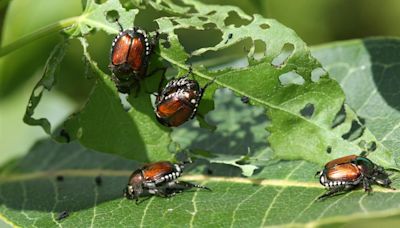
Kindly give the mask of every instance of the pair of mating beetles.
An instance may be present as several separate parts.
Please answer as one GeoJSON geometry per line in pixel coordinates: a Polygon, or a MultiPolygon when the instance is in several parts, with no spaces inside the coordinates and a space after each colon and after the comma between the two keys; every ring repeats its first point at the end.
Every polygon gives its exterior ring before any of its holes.
{"type": "MultiPolygon", "coordinates": [[[[109,66],[112,72],[112,78],[116,85],[120,93],[130,93],[131,88],[139,86],[138,82],[147,76],[147,69],[150,57],[153,51],[158,38],[158,33],[153,39],[142,29],[135,27],[131,29],[124,30],[120,23],[116,21],[120,27],[120,32],[115,38],[112,44],[111,54],[110,59],[111,63],[109,66]]],[[[162,124],[169,127],[175,127],[180,125],[194,117],[203,94],[205,90],[210,83],[201,88],[196,80],[187,78],[191,73],[191,67],[188,73],[184,76],[178,79],[171,80],[163,89],[159,91],[156,98],[155,111],[157,120],[162,124]]]]}

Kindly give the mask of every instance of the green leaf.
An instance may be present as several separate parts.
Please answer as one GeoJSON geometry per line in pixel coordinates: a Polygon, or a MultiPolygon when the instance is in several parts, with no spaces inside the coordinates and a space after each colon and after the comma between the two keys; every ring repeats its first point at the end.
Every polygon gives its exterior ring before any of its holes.
{"type": "Polygon", "coordinates": [[[124,157],[144,161],[168,160],[173,157],[168,148],[170,142],[168,129],[159,126],[153,118],[153,110],[149,95],[142,91],[136,98],[128,100],[132,104],[132,108],[126,112],[121,103],[121,99],[110,77],[100,70],[97,65],[91,58],[87,50],[87,43],[85,39],[80,38],[82,44],[84,48],[84,53],[86,57],[99,77],[87,103],[82,111],[76,114],[66,122],[65,127],[71,138],[80,140],[83,145],[101,151],[117,154],[124,157]]]}
{"type": "Polygon", "coordinates": [[[35,109],[39,104],[45,89],[50,91],[56,82],[55,72],[58,66],[61,62],[66,52],[68,45],[68,41],[63,41],[55,47],[47,61],[42,77],[39,81],[35,86],[31,94],[26,110],[25,114],[23,119],[25,123],[34,126],[38,125],[42,127],[47,134],[51,134],[51,126],[49,121],[45,118],[36,119],[33,117],[35,109]]]}
{"type": "MultiPolygon", "coordinates": [[[[11,224],[23,227],[45,227],[54,226],[77,227],[143,226],[160,227],[184,227],[188,226],[199,227],[254,227],[278,225],[315,226],[349,223],[368,218],[383,218],[400,214],[398,206],[400,191],[384,189],[374,186],[374,193],[369,195],[360,190],[341,196],[328,198],[324,201],[315,201],[317,197],[325,191],[313,175],[320,167],[304,161],[283,161],[271,163],[252,178],[213,176],[206,176],[188,171],[183,174],[182,179],[210,187],[214,191],[195,190],[182,193],[168,199],[153,197],[137,205],[132,201],[122,198],[122,192],[132,171],[139,167],[137,162],[83,148],[77,143],[59,144],[47,139],[40,142],[23,158],[18,163],[10,164],[6,170],[0,168],[0,217],[5,219],[11,224]],[[60,221],[55,220],[62,211],[68,211],[70,216],[60,221]],[[96,185],[95,179],[99,175],[102,180],[101,185],[96,185]],[[56,179],[60,176],[64,177],[62,181],[56,179]]],[[[393,186],[400,187],[397,180],[393,186]]]]}
{"type": "Polygon", "coordinates": [[[63,19],[77,15],[81,13],[80,3],[77,1],[72,1],[56,0],[52,1],[42,0],[33,1],[15,0],[12,1],[1,1],[1,4],[9,2],[7,9],[2,11],[5,15],[2,21],[0,56],[0,99],[4,99],[9,95],[17,91],[25,83],[29,83],[33,77],[37,78],[37,74],[43,67],[49,55],[54,48],[62,39],[62,38],[56,34],[49,33],[61,30],[59,22],[65,22],[63,19]],[[37,31],[45,32],[38,36],[37,31]],[[13,51],[14,52],[5,56],[4,55],[13,51]],[[17,42],[22,40],[25,42],[17,42]]]}
{"type": "MultiPolygon", "coordinates": [[[[251,43],[245,60],[247,67],[229,67],[217,70],[199,64],[193,63],[194,76],[202,85],[215,79],[214,83],[207,89],[200,111],[201,114],[207,113],[212,107],[213,94],[218,87],[228,88],[237,95],[249,97],[250,104],[264,108],[271,122],[268,127],[269,132],[268,141],[276,158],[293,160],[302,159],[322,165],[332,159],[349,154],[358,154],[364,150],[363,143],[371,144],[376,142],[374,135],[364,127],[355,132],[353,126],[362,123],[348,106],[343,106],[345,97],[338,83],[327,76],[316,59],[312,57],[306,45],[293,31],[274,20],[263,18],[259,15],[248,16],[243,11],[236,7],[212,5],[206,5],[197,1],[185,0],[182,5],[181,12],[175,11],[173,17],[161,17],[155,20],[159,26],[159,32],[167,34],[167,40],[161,41],[157,55],[182,72],[189,70],[188,63],[194,59],[211,53],[218,56],[226,49],[251,43]],[[184,30],[191,31],[195,30],[202,31],[210,27],[219,32],[221,38],[217,44],[207,47],[199,47],[189,53],[181,43],[184,37],[178,31],[184,30]],[[338,114],[343,108],[347,114],[343,121],[337,122],[338,114]],[[231,15],[238,15],[239,24],[230,24],[231,15]],[[190,12],[183,11],[187,7],[191,8],[190,12]]],[[[85,107],[65,124],[65,128],[72,138],[77,138],[86,146],[100,151],[117,154],[129,158],[141,160],[170,159],[172,155],[169,150],[169,130],[156,123],[149,96],[143,92],[136,99],[131,96],[128,100],[133,107],[128,114],[123,108],[115,88],[107,74],[102,71],[88,53],[86,40],[80,38],[84,48],[84,54],[97,76],[97,83],[85,107]]],[[[105,14],[115,9],[126,26],[128,20],[134,20],[137,10],[126,11],[117,0],[109,0],[102,4],[98,4],[93,1],[88,1],[84,13],[69,31],[70,38],[86,35],[94,29],[100,29],[110,33],[116,32],[115,26],[107,21],[105,14]]],[[[206,158],[210,161],[240,166],[249,176],[257,165],[254,159],[250,159],[249,150],[241,150],[242,154],[231,155],[221,151],[219,147],[211,148],[204,146],[194,148],[216,155],[214,160],[206,158]]],[[[387,148],[379,146],[373,156],[377,163],[386,167],[397,168],[391,152],[387,148]]],[[[174,6],[169,0],[160,8],[154,7],[160,10],[174,6]]],[[[155,87],[155,79],[150,87],[155,87]]]]}
{"type": "MultiPolygon", "coordinates": [[[[332,159],[348,154],[359,154],[364,148],[360,146],[360,142],[374,143],[376,139],[368,129],[363,128],[361,134],[353,136],[352,128],[353,122],[361,122],[348,106],[344,106],[348,114],[344,120],[338,124],[334,125],[337,115],[342,108],[345,97],[338,83],[327,76],[316,59],[312,57],[305,43],[290,29],[271,19],[265,19],[258,15],[254,15],[253,19],[241,26],[228,25],[224,22],[229,16],[229,12],[233,10],[245,21],[249,17],[238,9],[212,5],[205,5],[199,2],[187,0],[183,2],[194,7],[197,11],[183,18],[171,17],[165,17],[157,19],[161,32],[168,34],[169,48],[161,47],[160,56],[179,69],[188,69],[186,62],[190,62],[189,56],[196,56],[211,52],[217,52],[249,39],[253,43],[246,60],[249,66],[241,68],[227,68],[220,70],[214,70],[199,66],[193,71],[196,78],[203,82],[216,79],[206,92],[205,97],[211,99],[212,95],[217,87],[223,87],[232,90],[236,95],[248,97],[251,104],[265,108],[272,124],[267,128],[271,133],[268,140],[277,158],[286,159],[304,159],[321,165],[332,159]],[[217,45],[198,49],[187,55],[176,33],[178,29],[194,29],[202,31],[211,24],[221,31],[221,40],[217,45]],[[257,42],[262,42],[266,46],[260,54],[255,53],[257,42]],[[310,106],[314,107],[311,116],[303,115],[301,111],[310,106]],[[354,137],[344,137],[349,135],[354,137]]],[[[378,146],[376,156],[378,163],[386,167],[397,168],[391,152],[386,148],[378,146]]]]}
{"type": "Polygon", "coordinates": [[[97,4],[95,0],[86,0],[85,9],[77,22],[72,27],[67,30],[67,33],[73,37],[78,36],[83,36],[88,34],[94,29],[100,29],[110,34],[114,34],[118,32],[118,24],[114,23],[116,25],[111,26],[112,22],[106,19],[109,12],[114,12],[118,13],[119,18],[119,22],[126,27],[132,27],[132,22],[133,22],[138,11],[137,9],[126,11],[118,0],[109,0],[101,4],[97,4]]]}
{"type": "Polygon", "coordinates": [[[178,143],[183,150],[189,149],[194,152],[194,156],[205,159],[212,163],[220,163],[232,165],[241,168],[244,176],[251,176],[258,166],[264,167],[266,162],[272,157],[272,152],[266,141],[268,134],[265,130],[267,123],[264,109],[244,104],[227,89],[216,90],[214,97],[215,103],[215,110],[209,112],[205,118],[208,123],[217,127],[214,131],[201,128],[197,122],[192,121],[180,128],[176,128],[171,136],[173,141],[178,143]]]}
{"type": "MultiPolygon", "coordinates": [[[[169,138],[169,130],[160,126],[154,119],[153,109],[150,100],[150,95],[142,93],[134,99],[129,100],[132,105],[132,109],[127,112],[122,106],[120,98],[113,83],[108,75],[102,71],[91,57],[87,49],[89,45],[84,37],[79,39],[83,47],[84,55],[90,65],[97,76],[95,85],[89,99],[81,111],[71,116],[66,122],[63,129],[66,133],[68,139],[79,139],[82,144],[86,146],[100,151],[117,154],[124,157],[144,161],[164,160],[171,159],[173,155],[168,148],[171,140],[169,138]]],[[[117,10],[120,15],[120,23],[125,24],[132,23],[137,10],[126,11],[121,5],[118,0],[111,0],[101,4],[97,4],[93,1],[88,1],[86,6],[85,11],[75,25],[68,29],[67,33],[72,37],[77,37],[88,34],[94,28],[101,29],[109,33],[114,33],[118,31],[106,19],[105,13],[110,9],[117,10]]],[[[53,55],[50,56],[46,67],[50,72],[45,71],[45,73],[40,81],[33,91],[30,101],[33,105],[28,104],[25,122],[32,125],[41,125],[44,130],[49,134],[51,133],[51,126],[49,121],[44,118],[38,120],[30,118],[39,103],[43,92],[38,93],[36,87],[40,88],[44,85],[49,91],[55,82],[54,77],[54,71],[59,64],[64,54],[56,48],[53,55]],[[50,78],[52,83],[47,83],[50,78]]],[[[65,141],[58,136],[59,132],[54,132],[57,139],[65,141]]]]}
{"type": "Polygon", "coordinates": [[[313,53],[322,63],[329,72],[332,77],[337,80],[345,91],[348,104],[352,106],[360,117],[365,120],[365,124],[376,137],[379,142],[376,146],[372,144],[365,143],[366,150],[370,149],[372,157],[376,152],[372,149],[387,148],[394,152],[393,156],[396,160],[397,164],[400,164],[400,142],[399,138],[400,132],[400,99],[399,90],[400,80],[398,76],[400,72],[399,64],[400,62],[400,40],[392,38],[370,38],[372,39],[356,40],[334,43],[314,48],[313,53]]]}

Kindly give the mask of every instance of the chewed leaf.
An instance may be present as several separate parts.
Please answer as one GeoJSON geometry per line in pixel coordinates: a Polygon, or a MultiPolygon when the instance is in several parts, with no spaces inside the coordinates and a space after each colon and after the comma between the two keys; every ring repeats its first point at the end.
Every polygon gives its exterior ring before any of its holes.
{"type": "Polygon", "coordinates": [[[127,28],[132,28],[134,20],[136,15],[139,11],[135,9],[127,11],[123,8],[119,0],[109,0],[101,4],[96,3],[96,1],[92,0],[87,0],[83,14],[80,16],[80,20],[67,30],[65,31],[72,37],[77,37],[86,35],[95,29],[100,29],[110,34],[114,34],[118,32],[118,25],[112,21],[113,17],[110,16],[110,13],[115,15],[119,20],[120,23],[127,28]]]}
{"type": "Polygon", "coordinates": [[[36,126],[37,125],[41,126],[47,134],[51,134],[51,125],[49,121],[45,118],[36,119],[33,116],[36,108],[39,104],[45,89],[49,92],[56,82],[56,77],[55,73],[66,52],[68,45],[68,41],[64,40],[55,47],[49,57],[46,63],[42,77],[39,81],[35,86],[30,97],[26,110],[24,117],[24,122],[30,125],[36,126]]]}
{"type": "Polygon", "coordinates": [[[367,128],[365,134],[371,134],[370,140],[357,140],[360,146],[367,152],[369,152],[369,157],[375,161],[383,159],[388,156],[395,158],[397,161],[397,166],[389,166],[398,169],[400,164],[399,156],[400,152],[399,134],[400,118],[400,114],[399,110],[400,104],[399,88],[400,82],[399,78],[400,70],[399,66],[400,60],[399,52],[400,48],[400,39],[393,39],[381,38],[379,39],[370,39],[341,42],[327,45],[322,48],[317,48],[313,53],[323,64],[333,78],[338,80],[345,92],[348,102],[364,120],[361,124],[367,128]],[[390,150],[395,153],[384,154],[380,153],[381,150],[390,150]]]}
{"type": "MultiPolygon", "coordinates": [[[[364,149],[358,145],[360,141],[372,142],[376,138],[362,125],[357,132],[352,132],[352,124],[361,122],[349,107],[344,120],[332,128],[338,114],[342,108],[345,98],[344,94],[337,82],[329,78],[316,59],[312,57],[306,45],[293,31],[274,20],[255,15],[251,19],[238,13],[240,18],[249,21],[239,26],[226,23],[226,19],[234,8],[211,7],[195,1],[186,0],[185,3],[193,7],[189,14],[182,18],[174,17],[164,17],[157,20],[161,31],[168,34],[168,42],[172,45],[168,48],[162,47],[160,55],[174,66],[181,69],[188,69],[187,62],[191,62],[191,57],[211,52],[215,54],[224,49],[249,39],[253,44],[263,42],[267,48],[262,58],[255,58],[255,45],[249,48],[247,61],[249,65],[239,68],[227,68],[214,71],[201,66],[195,67],[194,72],[196,78],[205,81],[215,80],[213,85],[209,87],[204,97],[212,100],[212,95],[217,87],[224,87],[230,89],[237,95],[247,97],[252,105],[256,105],[265,108],[271,123],[268,129],[270,133],[268,141],[277,158],[286,159],[305,159],[322,165],[332,159],[349,154],[360,154],[364,149]],[[210,27],[220,30],[222,41],[213,47],[205,47],[195,50],[188,56],[181,45],[180,37],[176,30],[189,29],[204,30],[210,27]],[[306,106],[312,107],[312,115],[303,114],[306,106]],[[213,11],[222,17],[213,17],[213,11]],[[331,153],[326,153],[328,147],[331,153]]],[[[386,167],[396,167],[392,154],[387,148],[377,146],[375,153],[381,158],[376,162],[386,167]]],[[[218,153],[218,149],[209,152],[218,153]]]]}
{"type": "Polygon", "coordinates": [[[267,120],[265,114],[265,110],[259,107],[250,106],[244,103],[230,91],[226,89],[216,90],[214,98],[215,102],[215,109],[205,116],[206,121],[211,125],[217,127],[214,131],[202,128],[194,121],[190,122],[182,127],[174,130],[171,136],[174,142],[179,143],[181,149],[188,149],[193,152],[195,156],[200,158],[205,159],[211,163],[219,163],[232,165],[240,168],[244,176],[251,176],[257,168],[263,168],[267,160],[271,158],[272,154],[266,140],[268,133],[265,129],[267,125],[267,120]]]}

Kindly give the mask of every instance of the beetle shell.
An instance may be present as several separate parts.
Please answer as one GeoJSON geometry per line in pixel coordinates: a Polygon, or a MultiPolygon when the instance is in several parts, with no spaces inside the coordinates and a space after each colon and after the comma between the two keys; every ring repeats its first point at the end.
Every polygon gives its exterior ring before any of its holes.
{"type": "Polygon", "coordinates": [[[156,103],[155,111],[157,119],[161,124],[171,127],[171,126],[175,127],[180,125],[187,121],[195,116],[202,94],[202,90],[201,90],[197,81],[188,79],[186,77],[174,80],[169,82],[159,96],[157,96],[156,103]]]}
{"type": "Polygon", "coordinates": [[[166,161],[162,161],[160,162],[152,163],[144,166],[142,169],[143,176],[146,182],[147,181],[153,181],[159,183],[161,180],[161,182],[166,181],[173,180],[177,178],[181,175],[182,169],[180,165],[176,164],[172,164],[171,162],[166,161]]]}
{"type": "Polygon", "coordinates": [[[112,45],[111,54],[111,63],[110,67],[113,73],[118,77],[122,77],[133,73],[142,75],[145,74],[145,70],[147,69],[147,58],[151,52],[151,46],[148,39],[146,32],[143,30],[134,28],[136,29],[131,30],[131,29],[120,32],[118,36],[114,40],[112,45]]]}
{"type": "Polygon", "coordinates": [[[325,165],[325,168],[328,169],[333,167],[337,165],[349,163],[356,160],[358,156],[356,155],[351,155],[343,157],[336,159],[335,159],[329,162],[325,165]]]}
{"type": "Polygon", "coordinates": [[[327,170],[326,176],[327,176],[329,180],[335,180],[350,181],[354,181],[358,178],[360,177],[361,173],[359,169],[356,165],[352,164],[340,164],[342,165],[338,165],[327,170]]]}

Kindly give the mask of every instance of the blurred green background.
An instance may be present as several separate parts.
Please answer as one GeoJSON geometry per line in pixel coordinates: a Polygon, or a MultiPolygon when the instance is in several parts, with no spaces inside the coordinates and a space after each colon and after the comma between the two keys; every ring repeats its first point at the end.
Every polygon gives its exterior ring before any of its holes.
{"type": "MultiPolygon", "coordinates": [[[[307,44],[313,45],[340,40],[366,37],[371,36],[400,36],[400,28],[398,24],[400,17],[400,0],[386,0],[382,1],[370,0],[264,0],[201,0],[206,3],[236,5],[249,14],[260,14],[269,18],[274,18],[296,31],[307,44]]],[[[63,37],[58,34],[53,34],[44,38],[36,40],[12,53],[0,58],[0,165],[11,158],[23,154],[37,139],[46,136],[41,128],[28,126],[21,122],[31,90],[40,77],[46,60],[55,44],[63,37]]],[[[62,19],[79,15],[82,11],[81,6],[81,0],[0,0],[0,38],[2,47],[15,41],[21,37],[49,24],[54,23],[62,19]]],[[[77,42],[73,41],[67,54],[57,74],[59,83],[53,92],[44,95],[44,101],[40,105],[35,117],[44,116],[48,117],[55,126],[83,104],[90,90],[93,81],[84,79],[87,72],[86,67],[82,60],[81,48],[77,42]]],[[[90,51],[103,70],[107,73],[108,58],[112,37],[100,31],[89,38],[90,46],[90,51]]],[[[155,29],[152,20],[156,12],[150,10],[140,14],[136,23],[148,29],[155,29]]],[[[198,36],[196,32],[187,44],[187,49],[192,50],[199,45],[216,43],[208,37],[198,36]]],[[[129,0],[122,0],[129,5],[129,0]]]]}

